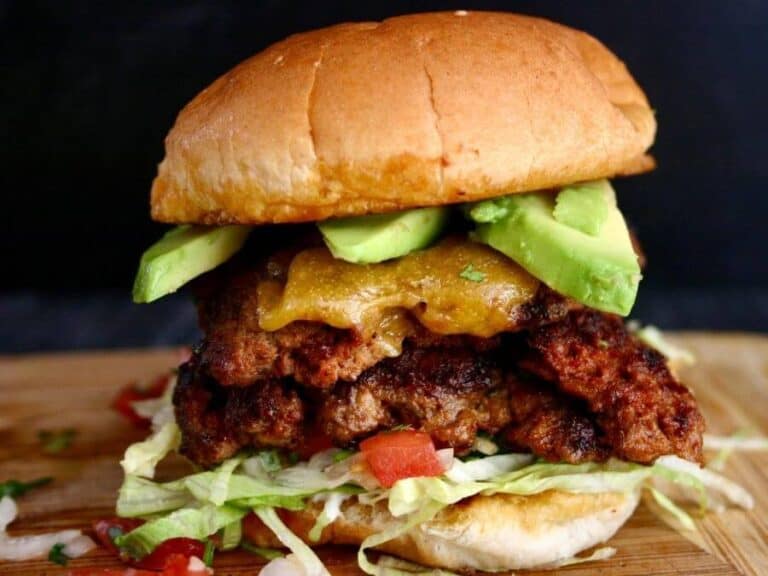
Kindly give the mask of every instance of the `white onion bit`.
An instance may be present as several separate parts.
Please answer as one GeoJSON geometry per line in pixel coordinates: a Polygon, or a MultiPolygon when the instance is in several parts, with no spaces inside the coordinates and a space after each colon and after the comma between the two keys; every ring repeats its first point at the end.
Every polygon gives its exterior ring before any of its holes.
{"type": "Polygon", "coordinates": [[[8,536],[5,531],[6,527],[16,518],[18,510],[15,501],[6,495],[0,502],[0,560],[13,561],[22,561],[46,556],[54,545],[59,544],[65,545],[63,551],[65,555],[71,558],[79,557],[93,549],[96,545],[90,538],[84,535],[78,530],[65,530],[58,532],[34,535],[15,537],[8,536]]]}
{"type": "Polygon", "coordinates": [[[272,560],[263,567],[259,573],[259,576],[307,576],[305,569],[301,563],[294,554],[289,554],[285,557],[279,557],[272,560]]]}

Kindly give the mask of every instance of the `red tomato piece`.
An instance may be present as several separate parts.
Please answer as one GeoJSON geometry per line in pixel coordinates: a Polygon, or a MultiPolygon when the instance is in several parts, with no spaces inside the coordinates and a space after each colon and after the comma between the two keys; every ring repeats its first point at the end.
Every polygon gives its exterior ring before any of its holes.
{"type": "Polygon", "coordinates": [[[361,442],[360,448],[371,471],[383,487],[389,488],[397,481],[404,478],[423,476],[436,476],[442,474],[444,470],[437,456],[433,442],[428,434],[409,430],[396,431],[380,433],[361,442]]]}
{"type": "Polygon", "coordinates": [[[120,555],[120,551],[114,542],[114,538],[122,533],[126,533],[131,531],[144,523],[144,520],[136,519],[112,517],[93,522],[92,527],[99,542],[108,550],[116,555],[120,555]]]}
{"type": "MultiPolygon", "coordinates": [[[[190,557],[195,556],[199,558],[203,557],[205,550],[205,545],[201,541],[189,538],[172,538],[161,543],[149,554],[137,561],[131,563],[138,568],[154,570],[165,570],[169,565],[178,566],[180,557],[185,561],[185,572],[181,573],[181,576],[186,576],[186,565],[190,557]]],[[[177,572],[172,572],[170,576],[175,576],[177,572]]]]}
{"type": "Polygon", "coordinates": [[[192,570],[189,566],[189,557],[179,554],[171,554],[166,560],[162,574],[162,576],[203,576],[212,573],[204,566],[199,570],[192,570]]]}
{"type": "Polygon", "coordinates": [[[160,397],[164,393],[172,378],[171,374],[165,374],[155,379],[150,385],[145,388],[140,388],[134,382],[121,389],[115,398],[112,403],[112,407],[137,427],[148,428],[150,424],[150,420],[137,414],[132,405],[132,403],[137,401],[160,397]]]}

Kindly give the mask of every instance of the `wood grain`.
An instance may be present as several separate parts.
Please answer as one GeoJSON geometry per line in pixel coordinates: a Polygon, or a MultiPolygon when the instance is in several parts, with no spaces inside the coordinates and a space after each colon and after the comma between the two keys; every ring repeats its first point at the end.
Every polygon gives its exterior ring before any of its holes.
{"type": "MultiPolygon", "coordinates": [[[[14,534],[32,533],[67,527],[87,528],[92,520],[111,514],[121,477],[118,461],[125,446],[143,436],[108,407],[116,391],[130,381],[149,379],[176,363],[175,350],[152,350],[0,357],[0,481],[11,478],[27,480],[41,476],[54,476],[54,483],[19,499],[20,517],[10,530],[14,534]],[[77,428],[78,434],[70,448],[57,455],[44,454],[37,438],[38,431],[77,428]]],[[[735,510],[700,520],[701,532],[690,541],[664,525],[643,505],[610,543],[619,551],[609,562],[569,567],[556,572],[572,575],[592,575],[596,569],[608,575],[768,574],[768,454],[760,453],[733,455],[726,472],[751,490],[757,505],[751,513],[735,510]]],[[[768,338],[756,335],[687,333],[675,337],[698,356],[698,365],[683,372],[682,377],[696,392],[711,433],[728,434],[745,429],[756,434],[768,434],[768,338]]],[[[259,560],[246,553],[219,554],[216,560],[217,574],[257,574],[259,560]]],[[[358,575],[353,550],[333,546],[319,551],[335,576],[358,575]]],[[[45,559],[15,564],[0,564],[0,574],[23,576],[66,573],[45,559]]],[[[100,549],[70,563],[70,567],[115,567],[119,564],[100,549]]],[[[160,470],[168,477],[183,470],[186,465],[177,459],[160,470]]],[[[530,576],[550,572],[525,572],[530,576]]]]}

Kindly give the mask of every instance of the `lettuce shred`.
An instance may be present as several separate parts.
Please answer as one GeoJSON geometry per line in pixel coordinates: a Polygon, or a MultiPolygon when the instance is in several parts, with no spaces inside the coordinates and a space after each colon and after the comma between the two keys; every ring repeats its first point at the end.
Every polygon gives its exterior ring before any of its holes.
{"type": "MultiPolygon", "coordinates": [[[[661,509],[686,530],[695,529],[693,517],[678,502],[693,501],[703,510],[719,510],[729,504],[751,509],[753,497],[738,484],[713,471],[674,456],[663,456],[650,466],[613,460],[602,463],[565,464],[544,462],[529,454],[496,454],[463,461],[454,457],[443,476],[401,479],[389,489],[370,486],[370,476],[359,475],[359,456],[346,454],[341,459],[337,449],[321,452],[307,462],[288,465],[288,460],[271,450],[227,460],[213,470],[194,473],[169,483],[151,480],[154,467],[176,444],[178,431],[174,423],[166,423],[149,440],[130,447],[123,462],[126,473],[116,507],[120,516],[145,518],[148,522],[117,539],[117,544],[134,557],[142,557],[166,539],[185,536],[203,540],[218,532],[226,549],[239,546],[242,536],[242,518],[253,511],[293,554],[289,557],[311,576],[324,576],[328,573],[313,551],[280,520],[276,509],[300,510],[312,503],[324,506],[310,535],[318,540],[324,528],[344,513],[343,503],[350,498],[368,504],[383,501],[398,521],[394,527],[366,538],[358,552],[358,564],[369,575],[450,575],[447,571],[431,570],[383,555],[373,564],[365,552],[432,520],[444,508],[473,495],[511,494],[528,495],[554,489],[579,493],[614,491],[627,492],[645,488],[661,509]]],[[[563,559],[556,565],[605,559],[613,549],[601,548],[590,557],[563,559]]]]}

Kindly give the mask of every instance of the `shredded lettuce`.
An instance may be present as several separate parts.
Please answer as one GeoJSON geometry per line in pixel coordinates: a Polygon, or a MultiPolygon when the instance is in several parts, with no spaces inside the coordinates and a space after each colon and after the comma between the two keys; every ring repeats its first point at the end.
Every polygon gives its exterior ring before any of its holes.
{"type": "Polygon", "coordinates": [[[768,451],[768,438],[763,436],[748,436],[746,432],[740,432],[730,436],[718,436],[704,433],[704,449],[719,450],[726,449],[738,451],[745,451],[749,452],[756,451],[768,451]]]}
{"type": "Polygon", "coordinates": [[[707,468],[716,471],[722,471],[731,455],[735,451],[751,452],[764,451],[768,451],[768,438],[761,436],[750,436],[748,430],[741,430],[730,436],[718,436],[704,433],[703,437],[705,450],[719,450],[714,458],[707,463],[707,468]]]}
{"type": "Polygon", "coordinates": [[[639,321],[632,321],[627,326],[634,332],[638,339],[648,346],[655,349],[672,362],[677,362],[684,366],[691,366],[695,364],[696,360],[695,356],[689,351],[668,341],[663,334],[661,330],[651,324],[644,327],[640,327],[639,321]]]}
{"type": "Polygon", "coordinates": [[[282,544],[292,552],[304,568],[306,576],[330,576],[328,571],[312,549],[308,546],[289,529],[285,525],[277,514],[274,508],[268,507],[256,507],[253,511],[259,518],[275,535],[282,544]]]}
{"type": "Polygon", "coordinates": [[[664,511],[672,516],[685,530],[694,531],[696,528],[694,521],[688,514],[661,491],[651,486],[649,490],[655,501],[664,511]]]}
{"type": "Polygon", "coordinates": [[[180,431],[176,423],[172,421],[166,423],[156,432],[151,435],[147,440],[133,444],[125,452],[121,465],[126,475],[137,475],[153,479],[156,465],[169,453],[179,447],[181,436],[180,431]]]}
{"type": "Polygon", "coordinates": [[[536,459],[532,454],[503,454],[479,458],[465,462],[455,458],[453,464],[445,474],[445,477],[455,483],[459,483],[491,479],[505,473],[514,471],[532,463],[536,459]]]}
{"type": "MultiPolygon", "coordinates": [[[[664,469],[667,478],[678,484],[685,484],[688,478],[697,480],[704,488],[709,499],[714,499],[716,504],[720,499],[745,509],[752,509],[754,505],[754,500],[750,493],[738,484],[713,471],[702,468],[691,462],[672,455],[659,457],[653,467],[655,469],[664,469]]],[[[708,500],[704,507],[711,508],[708,500]]]]}
{"type": "Polygon", "coordinates": [[[164,485],[155,483],[147,479],[132,475],[126,475],[120,489],[117,504],[117,514],[122,517],[135,517],[148,516],[175,510],[193,502],[193,496],[181,488],[182,482],[175,482],[164,485]]]}
{"type": "Polygon", "coordinates": [[[227,500],[229,492],[229,486],[232,475],[235,469],[241,464],[241,460],[237,458],[232,458],[223,463],[217,470],[212,480],[208,500],[213,504],[219,506],[223,505],[227,500]]]}
{"type": "MultiPolygon", "coordinates": [[[[137,557],[147,554],[163,540],[181,536],[204,539],[222,530],[224,548],[237,547],[242,537],[241,519],[252,509],[293,553],[293,557],[310,576],[323,576],[327,573],[313,552],[279,520],[275,509],[302,510],[309,500],[323,503],[323,509],[310,533],[310,539],[319,540],[324,528],[343,514],[341,506],[347,498],[357,498],[361,503],[368,504],[384,501],[392,515],[400,521],[392,528],[371,536],[362,543],[358,557],[360,568],[370,575],[448,575],[446,571],[430,570],[384,556],[375,564],[367,558],[366,551],[403,534],[417,525],[428,522],[445,507],[475,495],[509,494],[528,495],[554,489],[570,492],[630,492],[646,487],[658,506],[686,529],[696,528],[688,512],[675,502],[688,500],[698,502],[702,510],[716,510],[728,503],[750,509],[753,498],[740,486],[716,473],[674,456],[661,457],[651,466],[612,460],[602,463],[569,464],[538,461],[531,454],[499,454],[463,461],[446,452],[446,472],[440,476],[401,479],[388,490],[371,483],[373,478],[361,471],[359,455],[333,450],[321,452],[307,462],[289,465],[274,451],[262,452],[246,458],[231,458],[213,470],[194,473],[173,482],[159,483],[143,476],[149,471],[143,466],[150,461],[153,468],[168,443],[152,437],[149,444],[156,449],[133,449],[136,473],[126,475],[118,500],[118,513],[122,516],[148,518],[148,522],[118,539],[118,544],[137,557]]],[[[607,556],[609,549],[600,549],[587,558],[568,558],[561,562],[576,562],[601,559],[607,556]]]]}
{"type": "Polygon", "coordinates": [[[319,494],[312,499],[325,502],[323,508],[314,525],[309,533],[309,539],[316,543],[319,540],[325,527],[335,521],[341,514],[341,504],[352,495],[336,492],[330,492],[328,493],[319,494]]]}
{"type": "Polygon", "coordinates": [[[151,420],[152,432],[157,432],[167,423],[175,421],[174,409],[172,401],[173,394],[178,378],[175,374],[170,379],[161,397],[135,401],[131,403],[131,406],[138,415],[151,420]]]}
{"type": "Polygon", "coordinates": [[[182,508],[167,515],[151,520],[129,532],[116,538],[115,543],[134,557],[139,558],[149,553],[162,542],[171,538],[185,537],[199,540],[203,540],[228,525],[240,520],[246,514],[248,510],[229,505],[217,506],[206,505],[200,508],[182,508]]]}
{"type": "MultiPolygon", "coordinates": [[[[439,570],[423,570],[419,572],[397,568],[391,565],[378,565],[371,562],[365,553],[367,549],[376,547],[384,543],[402,536],[415,527],[433,519],[447,504],[431,500],[426,500],[419,509],[413,512],[396,525],[390,528],[371,535],[364,539],[358,551],[357,557],[360,568],[367,574],[374,576],[411,576],[415,574],[426,576],[455,576],[450,572],[439,570]]],[[[400,480],[395,486],[404,481],[400,480]]]]}
{"type": "Polygon", "coordinates": [[[242,543],[242,522],[240,519],[225,526],[222,531],[221,546],[222,550],[231,550],[237,548],[242,543]]]}

